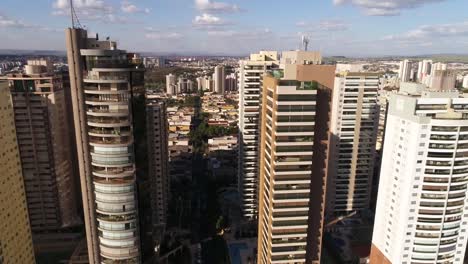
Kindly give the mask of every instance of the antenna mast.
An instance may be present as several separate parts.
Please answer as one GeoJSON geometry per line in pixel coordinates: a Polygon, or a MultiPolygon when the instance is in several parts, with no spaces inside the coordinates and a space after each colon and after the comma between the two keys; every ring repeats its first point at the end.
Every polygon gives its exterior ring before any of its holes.
{"type": "Polygon", "coordinates": [[[78,28],[82,28],[82,26],[80,22],[73,6],[73,0],[70,0],[70,13],[72,25],[72,28],[78,28]],[[77,26],[75,27],[75,22],[77,26]]]}
{"type": "Polygon", "coordinates": [[[304,49],[304,51],[307,51],[308,49],[309,42],[310,40],[308,39],[310,38],[304,35],[302,35],[302,45],[304,49]]]}

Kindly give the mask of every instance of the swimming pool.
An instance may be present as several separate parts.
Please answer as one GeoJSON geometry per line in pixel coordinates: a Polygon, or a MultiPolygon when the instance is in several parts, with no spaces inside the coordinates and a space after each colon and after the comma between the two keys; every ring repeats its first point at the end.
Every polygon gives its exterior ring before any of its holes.
{"type": "Polygon", "coordinates": [[[243,264],[241,258],[240,251],[249,249],[246,243],[233,243],[228,245],[229,249],[230,258],[231,260],[231,264],[243,264]]]}

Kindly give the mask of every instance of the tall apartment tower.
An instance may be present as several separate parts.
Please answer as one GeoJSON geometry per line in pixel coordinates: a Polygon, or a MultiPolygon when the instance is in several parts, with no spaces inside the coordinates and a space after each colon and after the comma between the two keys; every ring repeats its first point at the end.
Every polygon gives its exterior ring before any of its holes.
{"type": "Polygon", "coordinates": [[[435,73],[435,71],[443,71],[447,70],[448,65],[444,63],[438,62],[433,64],[432,63],[431,71],[431,75],[432,77],[435,73]]]}
{"type": "Polygon", "coordinates": [[[144,70],[139,67],[140,63],[135,56],[117,48],[116,43],[108,40],[100,42],[97,38],[88,38],[86,29],[68,28],[66,32],[66,41],[75,128],[86,231],[89,259],[90,263],[139,263],[141,259],[138,209],[136,185],[132,106],[132,101],[134,94],[144,89],[144,70]]]}
{"type": "Polygon", "coordinates": [[[167,75],[166,76],[166,94],[170,95],[177,94],[177,90],[176,79],[175,75],[171,74],[167,75]]]}
{"type": "Polygon", "coordinates": [[[67,102],[61,76],[53,72],[52,64],[46,60],[31,60],[25,67],[25,73],[11,74],[7,75],[13,102],[15,117],[15,123],[28,205],[31,228],[34,233],[53,231],[74,225],[79,222],[77,207],[75,180],[78,176],[73,163],[70,134],[68,123],[68,115],[66,107],[67,102]]]}
{"type": "Polygon", "coordinates": [[[467,246],[468,204],[467,199],[468,171],[467,167],[468,159],[468,98],[461,97],[457,91],[425,91],[422,85],[404,85],[400,90],[400,94],[394,94],[390,97],[385,136],[379,188],[370,260],[370,264],[421,263],[445,263],[462,264],[467,246]]]}
{"type": "Polygon", "coordinates": [[[0,228],[0,263],[16,263],[35,264],[34,251],[28,214],[28,210],[18,146],[14,125],[15,119],[12,102],[7,81],[0,81],[0,151],[0,173],[2,180],[0,183],[0,217],[1,221],[0,228]]]}
{"type": "Polygon", "coordinates": [[[258,160],[259,156],[258,152],[259,136],[259,122],[261,87],[261,76],[268,70],[278,66],[278,53],[275,51],[262,51],[258,54],[251,54],[249,60],[240,61],[239,76],[239,127],[238,182],[238,190],[241,195],[243,216],[248,219],[257,219],[257,214],[258,198],[257,194],[258,182],[258,160]]]}
{"type": "Polygon", "coordinates": [[[225,70],[224,66],[218,65],[215,68],[214,74],[213,76],[215,84],[215,92],[218,94],[223,94],[225,90],[225,81],[226,77],[225,70]]]}
{"type": "Polygon", "coordinates": [[[400,76],[398,76],[401,82],[409,82],[411,79],[411,75],[412,63],[408,60],[404,60],[400,62],[399,75],[400,76]]]}
{"type": "Polygon", "coordinates": [[[263,82],[261,124],[260,163],[258,240],[258,250],[257,263],[262,264],[287,263],[301,263],[316,264],[320,263],[325,202],[328,152],[329,148],[329,129],[332,93],[335,75],[335,66],[323,65],[297,65],[292,68],[286,68],[284,73],[274,70],[270,76],[264,76],[263,82]],[[295,80],[281,76],[290,76],[289,70],[293,70],[292,75],[296,75],[295,80]]]}
{"type": "Polygon", "coordinates": [[[379,73],[343,72],[337,74],[334,84],[331,128],[330,161],[327,189],[327,216],[336,215],[341,215],[369,208],[376,147],[376,141],[378,129],[379,113],[378,99],[379,73]]]}
{"type": "Polygon", "coordinates": [[[168,126],[167,121],[166,106],[164,101],[147,99],[146,110],[146,121],[148,152],[148,168],[151,194],[152,230],[154,244],[153,249],[159,246],[163,236],[166,224],[169,198],[169,175],[168,152],[168,126]]]}
{"type": "Polygon", "coordinates": [[[435,70],[431,78],[430,88],[433,90],[451,90],[455,89],[456,85],[457,72],[450,70],[435,70]]]}
{"type": "Polygon", "coordinates": [[[431,72],[432,60],[424,60],[418,63],[418,70],[417,77],[420,82],[424,82],[423,81],[427,76],[431,74],[431,72]]]}

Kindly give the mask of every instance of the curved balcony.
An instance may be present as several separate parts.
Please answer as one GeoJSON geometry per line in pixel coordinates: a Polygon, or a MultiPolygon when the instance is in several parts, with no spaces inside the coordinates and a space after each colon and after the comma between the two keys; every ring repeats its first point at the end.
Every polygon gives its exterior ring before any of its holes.
{"type": "Polygon", "coordinates": [[[121,232],[103,231],[100,235],[101,238],[109,240],[122,241],[128,240],[132,241],[134,240],[136,236],[135,232],[131,231],[121,232]]]}
{"type": "Polygon", "coordinates": [[[87,115],[92,116],[115,117],[124,117],[129,115],[129,113],[128,109],[119,109],[115,110],[107,109],[90,108],[87,112],[87,115]]]}
{"type": "Polygon", "coordinates": [[[137,220],[136,215],[130,215],[114,216],[97,214],[97,218],[100,224],[105,230],[105,225],[112,225],[117,223],[120,227],[116,226],[108,227],[109,231],[122,230],[127,230],[136,229],[136,222],[137,220]],[[129,226],[130,229],[126,229],[125,223],[133,223],[135,224],[129,226]]]}
{"type": "Polygon", "coordinates": [[[133,165],[132,161],[126,160],[128,161],[122,160],[108,160],[102,161],[104,160],[99,160],[93,159],[92,161],[92,165],[99,168],[113,168],[128,167],[133,165]]]}
{"type": "Polygon", "coordinates": [[[127,76],[111,75],[100,75],[102,76],[93,75],[89,74],[91,75],[84,76],[83,81],[86,83],[125,83],[129,82],[128,78],[127,76]]]}
{"type": "Polygon", "coordinates": [[[95,192],[99,192],[105,194],[119,194],[130,193],[134,192],[134,180],[115,179],[109,180],[111,181],[93,179],[94,186],[94,190],[95,192]]]}
{"type": "Polygon", "coordinates": [[[137,230],[137,222],[135,214],[128,214],[124,215],[98,215],[97,219],[99,223],[98,228],[98,230],[102,231],[115,232],[113,233],[126,232],[132,232],[137,230]],[[110,219],[117,219],[114,221],[107,221],[110,219]],[[131,220],[125,220],[125,217],[129,218],[131,220]]]}
{"type": "Polygon", "coordinates": [[[119,137],[123,136],[127,137],[132,135],[130,131],[121,131],[113,129],[106,129],[100,128],[102,129],[97,129],[93,128],[88,130],[88,134],[89,136],[100,137],[119,137]]]}
{"type": "Polygon", "coordinates": [[[131,193],[127,193],[118,195],[112,194],[105,194],[97,192],[95,194],[95,198],[98,203],[119,204],[134,203],[135,199],[134,195],[131,193]]]}
{"type": "MultiPolygon", "coordinates": [[[[133,258],[138,258],[139,254],[137,246],[127,247],[122,248],[116,247],[111,247],[101,244],[100,247],[101,256],[111,259],[116,260],[123,260],[127,259],[129,260],[133,258]]],[[[137,259],[134,263],[138,263],[137,259]]]]}
{"type": "Polygon", "coordinates": [[[95,204],[97,204],[96,211],[97,213],[111,215],[116,215],[131,214],[136,213],[135,203],[133,202],[124,204],[120,202],[119,206],[112,206],[102,207],[105,205],[111,205],[107,203],[99,203],[99,202],[95,204]]]}
{"type": "Polygon", "coordinates": [[[118,178],[134,176],[135,172],[135,170],[132,166],[132,168],[108,168],[104,170],[94,170],[93,169],[92,174],[98,177],[109,178],[118,178]]]}
{"type": "Polygon", "coordinates": [[[107,128],[126,127],[130,127],[131,125],[130,121],[128,120],[117,120],[110,118],[99,117],[101,118],[94,117],[88,118],[87,123],[87,124],[92,127],[103,128],[107,128]]]}
{"type": "Polygon", "coordinates": [[[112,146],[119,147],[124,147],[129,146],[133,144],[133,138],[129,138],[125,139],[121,137],[104,137],[100,139],[93,138],[89,140],[89,144],[92,146],[99,147],[104,147],[112,145],[112,146]]]}

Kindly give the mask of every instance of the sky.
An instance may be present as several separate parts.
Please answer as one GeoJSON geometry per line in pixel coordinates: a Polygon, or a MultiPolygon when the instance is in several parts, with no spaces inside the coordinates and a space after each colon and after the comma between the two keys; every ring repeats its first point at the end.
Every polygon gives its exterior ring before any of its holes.
{"type": "MultiPolygon", "coordinates": [[[[137,52],[151,52],[163,54],[198,55],[244,55],[261,50],[292,50],[300,48],[301,36],[305,35],[310,39],[309,50],[320,50],[325,56],[359,56],[414,55],[457,53],[468,54],[468,0],[462,0],[74,0],[75,10],[81,25],[87,29],[89,35],[99,34],[102,38],[108,37],[117,41],[119,48],[137,52]]],[[[64,29],[71,26],[69,0],[1,0],[0,11],[0,49],[65,50],[64,29]]]]}

